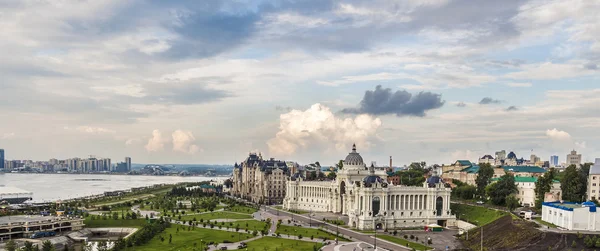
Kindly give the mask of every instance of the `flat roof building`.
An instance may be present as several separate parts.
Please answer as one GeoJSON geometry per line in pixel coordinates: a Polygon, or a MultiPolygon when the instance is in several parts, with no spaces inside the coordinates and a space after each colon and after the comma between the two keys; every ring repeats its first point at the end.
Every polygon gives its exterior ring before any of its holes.
{"type": "Polygon", "coordinates": [[[581,204],[557,201],[555,202],[544,202],[542,205],[542,220],[544,221],[569,230],[592,231],[600,231],[600,216],[598,214],[596,205],[592,202],[585,202],[581,204]]]}
{"type": "Polygon", "coordinates": [[[34,233],[44,231],[51,231],[60,232],[76,230],[81,230],[84,226],[84,219],[80,218],[45,216],[36,215],[32,216],[26,215],[16,215],[14,216],[8,216],[0,217],[0,239],[27,238],[31,237],[34,233]]]}

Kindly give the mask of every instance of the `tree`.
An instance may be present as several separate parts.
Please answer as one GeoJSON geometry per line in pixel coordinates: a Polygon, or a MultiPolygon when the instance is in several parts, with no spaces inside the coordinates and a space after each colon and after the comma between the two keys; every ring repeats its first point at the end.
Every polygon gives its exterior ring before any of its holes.
{"type": "Polygon", "coordinates": [[[101,241],[97,243],[96,250],[99,251],[107,251],[109,250],[108,245],[106,241],[101,241]]]}
{"type": "Polygon", "coordinates": [[[6,243],[5,248],[8,251],[15,251],[16,249],[16,243],[12,239],[10,240],[6,243]]]}
{"type": "Polygon", "coordinates": [[[586,200],[587,196],[586,197],[588,181],[590,167],[594,164],[592,163],[585,163],[581,165],[578,174],[579,172],[579,178],[581,186],[580,185],[579,195],[581,199],[582,202],[586,200]]]}
{"type": "Polygon", "coordinates": [[[550,168],[545,174],[539,177],[538,178],[535,184],[535,192],[536,198],[535,207],[539,209],[541,208],[544,201],[545,194],[550,191],[554,180],[556,176],[556,172],[554,168],[550,168]]]}
{"type": "Polygon", "coordinates": [[[579,173],[577,170],[576,165],[569,165],[565,170],[562,178],[560,182],[561,182],[562,199],[567,201],[576,202],[581,202],[583,198],[582,193],[581,195],[582,187],[581,178],[579,173]]]}
{"type": "Polygon", "coordinates": [[[520,206],[519,200],[518,200],[514,194],[510,194],[512,195],[508,195],[505,200],[506,201],[506,205],[510,212],[511,211],[515,209],[520,206]]]}
{"type": "Polygon", "coordinates": [[[487,195],[489,196],[493,204],[498,205],[506,205],[506,197],[518,191],[517,187],[515,183],[514,176],[509,173],[502,176],[498,181],[491,184],[486,188],[487,195]]]}
{"type": "Polygon", "coordinates": [[[335,172],[332,171],[327,174],[327,178],[332,180],[335,179],[336,179],[337,175],[335,172]]]}
{"type": "Polygon", "coordinates": [[[336,164],[335,165],[338,170],[339,170],[343,169],[343,160],[338,160],[340,161],[336,164]]]}
{"type": "Polygon", "coordinates": [[[477,185],[477,193],[480,197],[484,197],[485,196],[486,188],[490,183],[491,179],[492,178],[494,174],[494,170],[492,166],[488,163],[482,163],[478,166],[481,168],[479,168],[477,177],[475,181],[477,185]]]}
{"type": "Polygon", "coordinates": [[[46,241],[42,242],[42,251],[54,251],[55,249],[54,245],[48,240],[44,240],[46,241]]]}

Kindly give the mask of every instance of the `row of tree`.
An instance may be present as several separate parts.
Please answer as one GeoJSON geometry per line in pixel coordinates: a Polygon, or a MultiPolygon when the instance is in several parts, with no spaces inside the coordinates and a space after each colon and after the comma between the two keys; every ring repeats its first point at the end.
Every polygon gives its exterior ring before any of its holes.
{"type": "MultiPolygon", "coordinates": [[[[49,240],[45,240],[47,241],[42,242],[42,246],[41,249],[37,246],[39,245],[35,245],[32,243],[27,241],[24,243],[24,247],[19,250],[28,251],[40,251],[38,250],[45,251],[55,251],[55,247],[49,240]]],[[[5,245],[5,250],[10,251],[15,251],[17,250],[17,246],[15,241],[11,239],[5,245]]],[[[69,250],[67,246],[65,244],[65,250],[69,250]]]]}
{"type": "MultiPolygon", "coordinates": [[[[551,191],[552,185],[557,179],[560,180],[562,199],[567,201],[576,202],[582,202],[586,200],[587,185],[590,167],[593,163],[585,163],[578,168],[576,165],[569,165],[563,172],[559,173],[553,168],[551,168],[537,179],[535,189],[535,194],[536,198],[535,205],[537,208],[541,208],[546,193],[551,191]]],[[[503,176],[496,183],[490,183],[495,171],[491,165],[481,163],[476,180],[475,195],[481,198],[489,198],[493,204],[511,207],[516,207],[519,203],[514,195],[518,190],[513,177],[510,173],[503,176]]],[[[468,199],[473,191],[472,187],[464,185],[457,187],[453,193],[454,196],[459,198],[468,199]]]]}

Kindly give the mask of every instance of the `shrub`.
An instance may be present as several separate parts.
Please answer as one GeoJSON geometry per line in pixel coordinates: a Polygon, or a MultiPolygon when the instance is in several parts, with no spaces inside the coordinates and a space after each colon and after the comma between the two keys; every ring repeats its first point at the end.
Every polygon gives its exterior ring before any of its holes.
{"type": "Polygon", "coordinates": [[[408,239],[408,236],[406,235],[403,236],[405,237],[403,238],[408,239]]]}
{"type": "Polygon", "coordinates": [[[410,237],[411,240],[414,240],[415,238],[415,236],[411,234],[410,237]]]}

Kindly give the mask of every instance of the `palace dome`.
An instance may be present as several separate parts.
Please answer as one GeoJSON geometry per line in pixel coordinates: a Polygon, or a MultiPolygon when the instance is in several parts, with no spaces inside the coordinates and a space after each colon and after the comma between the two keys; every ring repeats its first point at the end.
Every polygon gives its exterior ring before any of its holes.
{"type": "Polygon", "coordinates": [[[515,153],[511,151],[507,156],[507,159],[517,159],[517,157],[515,153]]]}
{"type": "Polygon", "coordinates": [[[352,152],[350,152],[347,156],[344,161],[344,165],[360,166],[364,166],[363,158],[362,158],[358,152],[356,152],[356,146],[357,145],[353,144],[352,152]]]}

